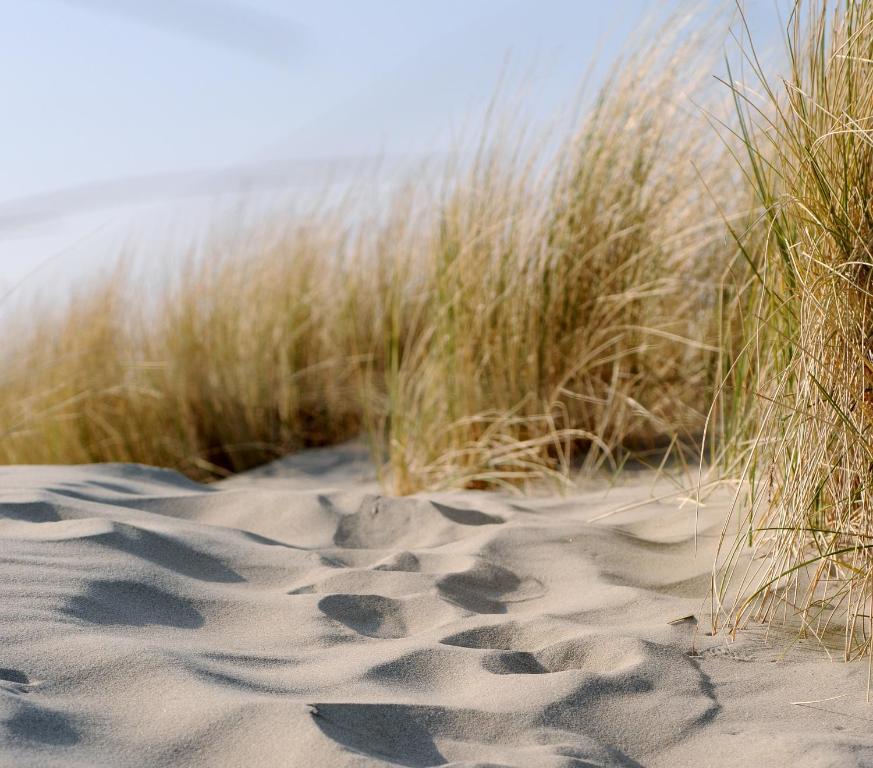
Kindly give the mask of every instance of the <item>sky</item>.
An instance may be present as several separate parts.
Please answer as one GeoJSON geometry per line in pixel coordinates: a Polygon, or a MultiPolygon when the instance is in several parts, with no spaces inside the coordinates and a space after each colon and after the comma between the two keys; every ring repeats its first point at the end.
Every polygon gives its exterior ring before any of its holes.
{"type": "MultiPolygon", "coordinates": [[[[501,79],[525,84],[529,112],[544,119],[568,107],[590,62],[597,61],[590,76],[594,86],[635,27],[665,4],[644,0],[85,0],[0,0],[0,80],[4,117],[0,127],[0,290],[50,282],[63,284],[85,270],[108,266],[123,237],[164,228],[169,211],[178,219],[197,220],[209,200],[255,186],[293,190],[380,158],[403,165],[449,150],[460,133],[483,111],[501,79]]],[[[765,36],[774,22],[774,0],[746,0],[749,22],[765,36]]]]}

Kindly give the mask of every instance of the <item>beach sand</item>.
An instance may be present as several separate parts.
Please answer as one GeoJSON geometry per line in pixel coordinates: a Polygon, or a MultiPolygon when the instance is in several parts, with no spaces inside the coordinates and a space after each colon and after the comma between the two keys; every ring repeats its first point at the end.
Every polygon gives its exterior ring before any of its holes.
{"type": "Polygon", "coordinates": [[[736,641],[710,634],[706,617],[712,558],[731,493],[715,493],[700,511],[666,479],[647,472],[626,473],[615,488],[596,482],[563,497],[466,492],[397,499],[381,495],[362,449],[346,446],[307,453],[213,486],[197,485],[172,472],[134,465],[0,468],[0,766],[33,766],[456,766],[860,766],[873,764],[873,707],[865,702],[868,666],[792,642],[792,634],[741,633],[736,641]]]}

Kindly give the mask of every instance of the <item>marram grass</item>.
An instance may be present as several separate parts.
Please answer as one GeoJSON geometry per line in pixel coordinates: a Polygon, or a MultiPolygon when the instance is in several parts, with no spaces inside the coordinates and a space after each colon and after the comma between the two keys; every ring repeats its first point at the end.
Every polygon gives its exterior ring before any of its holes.
{"type": "Polygon", "coordinates": [[[627,456],[656,448],[692,446],[701,434],[719,359],[715,314],[721,265],[735,246],[726,240],[717,207],[697,181],[701,173],[716,187],[726,156],[691,99],[705,74],[701,39],[675,20],[639,45],[612,71],[572,137],[557,143],[528,141],[514,124],[492,119],[472,160],[446,171],[438,185],[426,174],[411,181],[372,217],[351,206],[276,223],[253,236],[218,237],[147,302],[121,269],[62,309],[11,329],[0,386],[0,462],[134,461],[175,467],[200,480],[221,477],[307,446],[330,444],[369,432],[389,487],[403,494],[426,488],[520,486],[532,480],[567,478],[575,465],[618,467],[627,456]]]}
{"type": "Polygon", "coordinates": [[[873,608],[873,433],[873,77],[873,3],[862,0],[842,3],[804,2],[796,6],[788,27],[788,73],[781,81],[766,74],[749,48],[747,63],[755,82],[749,87],[735,84],[736,103],[745,154],[741,161],[760,207],[760,225],[744,247],[753,279],[740,305],[748,321],[743,355],[748,405],[756,414],[747,432],[746,472],[752,497],[735,538],[727,530],[714,595],[728,626],[740,627],[751,621],[799,623],[803,633],[829,643],[835,633],[843,632],[846,657],[870,653],[873,608]]]}
{"type": "Polygon", "coordinates": [[[617,467],[628,454],[671,445],[691,446],[700,439],[718,360],[716,312],[720,276],[733,253],[717,209],[697,177],[724,169],[726,155],[689,99],[698,84],[687,76],[701,58],[698,39],[667,35],[639,48],[613,72],[575,134],[545,163],[509,153],[505,145],[487,146],[440,206],[421,263],[430,297],[423,309],[422,332],[414,335],[387,387],[386,455],[395,487],[403,493],[423,487],[485,486],[567,475],[573,465],[617,467]]]}

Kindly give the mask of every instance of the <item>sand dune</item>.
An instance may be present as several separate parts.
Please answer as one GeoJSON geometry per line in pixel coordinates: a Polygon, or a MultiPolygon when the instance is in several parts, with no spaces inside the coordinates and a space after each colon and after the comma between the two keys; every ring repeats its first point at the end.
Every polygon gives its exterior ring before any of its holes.
{"type": "Polygon", "coordinates": [[[590,523],[605,511],[665,494],[672,486],[647,474],[629,475],[618,488],[593,487],[572,496],[518,499],[498,494],[462,493],[402,499],[381,497],[360,451],[348,446],[310,453],[208,488],[173,473],[140,466],[12,467],[0,470],[0,766],[549,766],[856,766],[873,764],[873,710],[865,704],[866,666],[828,662],[826,654],[751,631],[732,644],[679,617],[704,615],[714,540],[726,503],[714,497],[703,510],[694,544],[694,507],[674,496],[590,523]],[[793,704],[847,693],[842,699],[803,705],[793,704]]]}

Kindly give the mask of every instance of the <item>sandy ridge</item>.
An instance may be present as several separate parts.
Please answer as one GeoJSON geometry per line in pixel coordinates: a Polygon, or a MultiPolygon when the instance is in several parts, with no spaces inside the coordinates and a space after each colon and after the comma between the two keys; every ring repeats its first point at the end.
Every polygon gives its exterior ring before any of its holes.
{"type": "Polygon", "coordinates": [[[346,448],[309,454],[218,486],[201,487],[171,472],[130,465],[4,468],[0,478],[0,766],[408,766],[867,765],[873,763],[872,714],[863,701],[866,670],[856,665],[829,664],[820,652],[796,650],[776,664],[784,645],[767,645],[753,632],[731,645],[675,618],[700,613],[708,584],[711,549],[726,503],[714,499],[703,512],[695,557],[693,510],[674,499],[649,504],[592,525],[588,520],[605,510],[660,495],[670,486],[647,475],[633,476],[607,494],[600,486],[572,496],[523,499],[472,493],[405,499],[381,497],[358,451],[346,448]],[[838,701],[802,707],[791,703],[836,693],[856,692],[838,701]]]}

